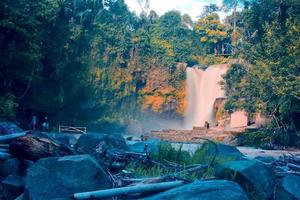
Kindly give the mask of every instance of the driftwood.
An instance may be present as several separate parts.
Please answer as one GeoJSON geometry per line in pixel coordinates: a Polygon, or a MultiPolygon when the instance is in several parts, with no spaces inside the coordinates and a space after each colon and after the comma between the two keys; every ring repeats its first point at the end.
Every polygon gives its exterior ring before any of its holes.
{"type": "Polygon", "coordinates": [[[59,144],[55,142],[48,138],[39,137],[31,135],[28,135],[11,141],[10,146],[10,152],[20,157],[22,157],[29,160],[37,160],[40,158],[56,156],[62,156],[71,155],[73,154],[72,150],[61,144],[59,144]]]}
{"type": "Polygon", "coordinates": [[[74,199],[81,199],[102,198],[107,198],[116,196],[132,194],[139,193],[154,192],[158,192],[176,187],[183,185],[185,183],[182,181],[171,181],[173,182],[169,182],[150,184],[145,184],[141,185],[124,187],[120,188],[116,188],[104,190],[95,191],[79,193],[75,193],[73,196],[74,199]]]}
{"type": "Polygon", "coordinates": [[[291,169],[296,171],[300,171],[300,165],[293,164],[291,163],[287,163],[287,166],[291,169]]]}
{"type": "Polygon", "coordinates": [[[0,148],[7,149],[9,148],[9,144],[0,144],[0,148]]]}
{"type": "Polygon", "coordinates": [[[4,152],[0,152],[0,159],[6,159],[11,158],[14,156],[12,154],[4,152]]]}
{"type": "Polygon", "coordinates": [[[17,133],[6,135],[0,136],[0,142],[4,142],[8,141],[21,137],[25,136],[25,135],[29,133],[26,132],[20,132],[22,133],[17,133]]]}
{"type": "Polygon", "coordinates": [[[8,153],[9,151],[9,149],[5,148],[0,148],[0,152],[8,153]]]}

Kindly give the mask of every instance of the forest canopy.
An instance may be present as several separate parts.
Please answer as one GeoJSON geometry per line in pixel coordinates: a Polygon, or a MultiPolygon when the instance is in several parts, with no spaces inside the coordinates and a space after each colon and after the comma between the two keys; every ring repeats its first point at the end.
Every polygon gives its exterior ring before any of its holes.
{"type": "Polygon", "coordinates": [[[130,120],[138,119],[139,113],[148,110],[175,116],[182,116],[184,106],[182,89],[185,78],[184,70],[179,63],[185,63],[189,66],[219,63],[238,58],[244,62],[233,65],[225,77],[224,85],[228,98],[226,109],[231,112],[237,109],[245,109],[249,114],[259,112],[272,116],[275,124],[286,129],[299,130],[300,96],[299,64],[300,32],[300,2],[296,0],[283,1],[279,0],[224,1],[224,5],[221,9],[215,5],[207,5],[196,22],[187,14],[176,11],[170,11],[160,16],[153,10],[138,16],[130,11],[123,0],[91,0],[87,1],[77,0],[1,0],[0,5],[0,79],[0,117],[13,120],[17,119],[26,123],[31,113],[42,113],[50,116],[53,123],[65,121],[74,123],[91,122],[103,123],[107,126],[118,124],[122,127],[130,120]],[[147,80],[161,72],[164,82],[151,85],[147,80]],[[219,10],[226,8],[229,14],[224,20],[220,20],[219,10]]]}

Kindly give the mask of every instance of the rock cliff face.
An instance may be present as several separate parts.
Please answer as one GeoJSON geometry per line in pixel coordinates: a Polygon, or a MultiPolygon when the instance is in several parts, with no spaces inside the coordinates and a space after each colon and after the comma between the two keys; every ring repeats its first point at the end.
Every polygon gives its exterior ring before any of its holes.
{"type": "Polygon", "coordinates": [[[214,120],[218,126],[225,127],[227,123],[228,124],[230,120],[230,116],[229,115],[225,109],[226,98],[217,98],[214,103],[213,108],[214,112],[214,116],[215,120],[214,120]]]}
{"type": "Polygon", "coordinates": [[[119,125],[117,131],[123,128],[130,129],[134,128],[140,130],[137,132],[143,132],[143,128],[141,126],[141,121],[145,118],[149,120],[149,116],[157,121],[157,118],[165,119],[165,118],[178,120],[183,117],[186,105],[185,94],[186,90],[185,75],[186,63],[178,63],[171,72],[168,67],[162,66],[157,66],[154,64],[149,64],[149,66],[144,68],[131,64],[123,68],[118,67],[104,68],[92,68],[92,84],[95,88],[95,97],[100,100],[92,103],[99,109],[90,109],[91,111],[87,113],[85,118],[89,118],[91,115],[98,119],[96,129],[107,129],[111,130],[111,126],[119,125]]]}
{"type": "MultiPolygon", "coordinates": [[[[186,106],[185,93],[185,81],[183,80],[178,81],[177,85],[170,84],[172,78],[170,74],[167,69],[163,68],[153,68],[148,71],[147,76],[146,84],[144,88],[140,92],[142,99],[142,106],[143,110],[149,110],[154,112],[165,113],[175,113],[183,115],[186,106]]],[[[178,66],[175,73],[184,73],[184,70],[181,65],[176,65],[178,66]]]]}

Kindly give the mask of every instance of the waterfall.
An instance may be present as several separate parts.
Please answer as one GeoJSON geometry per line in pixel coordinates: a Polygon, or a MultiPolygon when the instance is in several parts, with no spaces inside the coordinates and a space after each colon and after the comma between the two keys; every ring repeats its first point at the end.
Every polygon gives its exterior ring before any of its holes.
{"type": "Polygon", "coordinates": [[[195,126],[199,127],[203,127],[206,121],[210,123],[210,124],[214,123],[213,109],[213,105],[216,99],[217,98],[225,96],[224,92],[221,88],[219,83],[222,79],[221,75],[225,74],[229,65],[221,64],[219,65],[214,65],[210,66],[205,70],[200,69],[196,68],[187,68],[187,109],[185,117],[185,128],[190,129],[195,126]]]}

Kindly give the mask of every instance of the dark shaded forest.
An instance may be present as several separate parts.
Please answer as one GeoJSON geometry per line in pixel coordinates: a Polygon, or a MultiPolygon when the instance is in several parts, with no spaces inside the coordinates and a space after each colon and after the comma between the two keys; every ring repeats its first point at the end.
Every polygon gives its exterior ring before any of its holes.
{"type": "Polygon", "coordinates": [[[1,0],[0,5],[0,79],[0,118],[19,121],[26,127],[29,123],[33,114],[50,117],[51,124],[65,123],[72,124],[88,124],[103,130],[123,130],[128,124],[137,122],[146,113],[157,113],[160,117],[181,118],[184,113],[185,104],[184,97],[185,66],[199,65],[204,67],[210,64],[225,63],[238,58],[244,62],[233,65],[225,77],[224,85],[228,99],[226,106],[227,110],[245,109],[250,115],[259,112],[271,117],[273,125],[286,133],[299,130],[300,112],[299,50],[300,46],[300,3],[296,0],[282,0],[224,1],[224,8],[231,14],[222,22],[217,12],[221,9],[214,5],[206,6],[203,12],[199,12],[199,18],[195,23],[188,14],[170,11],[159,17],[154,10],[139,16],[129,11],[123,0],[92,0],[88,1],[74,0],[1,0]]]}

